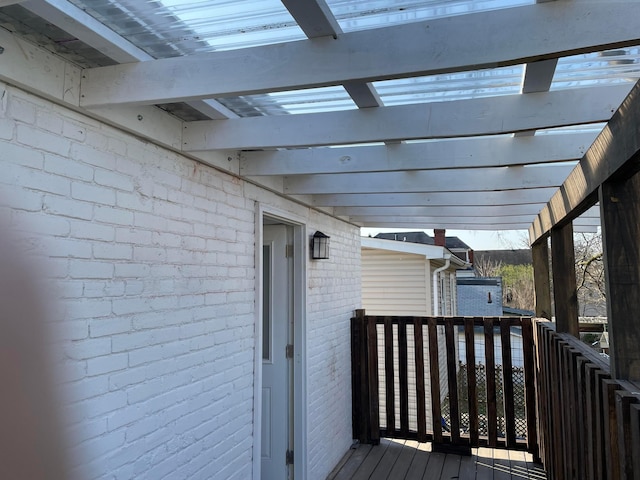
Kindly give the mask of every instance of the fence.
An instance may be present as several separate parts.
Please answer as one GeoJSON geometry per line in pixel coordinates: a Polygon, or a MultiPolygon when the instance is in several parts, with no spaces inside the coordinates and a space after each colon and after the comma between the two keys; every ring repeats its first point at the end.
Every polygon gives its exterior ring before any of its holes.
{"type": "Polygon", "coordinates": [[[536,321],[536,338],[538,369],[537,384],[539,399],[540,429],[540,454],[550,479],[640,479],[640,399],[639,388],[628,382],[611,379],[608,361],[571,335],[556,333],[554,323],[536,321]]]}
{"type": "Polygon", "coordinates": [[[532,319],[524,317],[389,317],[367,316],[359,310],[352,322],[353,435],[363,443],[378,443],[381,436],[432,441],[435,447],[467,448],[484,445],[498,448],[525,449],[537,455],[537,446],[532,319]],[[522,336],[524,367],[513,370],[511,338],[516,329],[522,336]],[[479,355],[483,361],[477,363],[476,338],[479,334],[484,344],[484,355],[479,355]],[[462,336],[465,351],[458,354],[456,334],[462,336]],[[502,355],[502,365],[496,365],[496,347],[502,355]],[[516,392],[525,399],[516,403],[516,392]],[[444,349],[443,366],[440,357],[440,349],[444,349]],[[445,344],[438,341],[439,329],[445,344]],[[483,372],[483,378],[478,377],[478,372],[483,372]],[[441,382],[441,375],[447,378],[441,382]]]}

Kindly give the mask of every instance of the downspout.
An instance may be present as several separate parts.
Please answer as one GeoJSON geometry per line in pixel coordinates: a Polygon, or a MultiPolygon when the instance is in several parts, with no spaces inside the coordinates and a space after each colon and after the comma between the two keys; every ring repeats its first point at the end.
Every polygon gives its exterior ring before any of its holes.
{"type": "Polygon", "coordinates": [[[446,261],[444,265],[433,272],[433,277],[432,281],[433,287],[433,296],[434,312],[434,316],[439,316],[439,300],[438,289],[438,274],[442,271],[447,269],[450,265],[450,255],[444,257],[446,261]]]}

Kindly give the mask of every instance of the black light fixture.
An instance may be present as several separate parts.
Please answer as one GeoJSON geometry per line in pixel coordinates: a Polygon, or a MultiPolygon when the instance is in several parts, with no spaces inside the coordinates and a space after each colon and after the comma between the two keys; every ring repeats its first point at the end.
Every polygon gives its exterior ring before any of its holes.
{"type": "Polygon", "coordinates": [[[329,243],[330,237],[320,231],[316,231],[311,240],[311,259],[329,259],[329,243]]]}

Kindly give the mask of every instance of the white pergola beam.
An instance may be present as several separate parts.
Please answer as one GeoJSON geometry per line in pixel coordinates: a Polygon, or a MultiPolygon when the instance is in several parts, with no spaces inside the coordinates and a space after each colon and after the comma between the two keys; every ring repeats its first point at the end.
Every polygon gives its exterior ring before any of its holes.
{"type": "Polygon", "coordinates": [[[336,38],[342,31],[337,21],[333,15],[330,9],[324,0],[282,0],[282,2],[302,30],[308,38],[316,38],[326,36],[330,36],[336,38]]]}
{"type": "MultiPolygon", "coordinates": [[[[470,213],[469,214],[446,218],[439,215],[423,216],[418,215],[414,216],[409,215],[399,216],[372,215],[352,216],[348,217],[349,221],[359,224],[394,223],[394,222],[411,223],[414,225],[433,224],[437,224],[438,221],[452,223],[458,223],[482,225],[499,223],[504,224],[512,223],[522,225],[530,224],[535,215],[486,216],[475,216],[470,213]]],[[[585,227],[597,227],[601,225],[599,219],[581,219],[575,224],[585,227]]]]}
{"type": "MultiPolygon", "coordinates": [[[[79,8],[72,4],[67,0],[29,0],[22,2],[22,6],[52,24],[58,27],[99,51],[106,56],[120,63],[125,63],[153,61],[154,58],[79,8]]],[[[208,99],[186,102],[193,108],[213,119],[239,118],[236,114],[215,100],[208,99]]]]}
{"type": "Polygon", "coordinates": [[[640,3],[633,1],[611,1],[607,2],[558,2],[463,15],[376,29],[353,32],[341,35],[338,40],[328,37],[228,51],[217,52],[132,64],[87,69],[84,73],[81,102],[84,107],[123,104],[151,104],[299,89],[341,84],[352,81],[362,82],[514,65],[568,55],[639,44],[640,40],[636,19],[640,17],[640,3]]]}
{"type": "Polygon", "coordinates": [[[47,21],[94,48],[103,54],[119,63],[141,62],[154,60],[154,58],[82,10],[66,0],[29,0],[22,3],[23,7],[47,21]]]}
{"type": "Polygon", "coordinates": [[[363,193],[430,192],[498,191],[502,190],[551,187],[560,185],[574,166],[560,165],[534,167],[511,167],[472,169],[366,173],[348,174],[330,174],[284,177],[284,194],[363,193]]]}
{"type": "Polygon", "coordinates": [[[548,91],[551,85],[556,68],[558,59],[551,59],[525,64],[525,72],[523,80],[522,93],[534,93],[548,91]]]}
{"type": "Polygon", "coordinates": [[[382,219],[378,220],[374,219],[370,222],[353,222],[362,227],[377,228],[414,229],[426,229],[441,228],[449,230],[495,231],[514,230],[526,230],[526,224],[522,223],[516,223],[502,222],[498,219],[493,223],[480,224],[476,223],[466,223],[455,219],[447,221],[441,218],[433,218],[431,222],[426,222],[416,223],[412,221],[399,220],[395,221],[391,220],[389,221],[382,219]]]}
{"type": "Polygon", "coordinates": [[[620,85],[519,95],[512,95],[441,102],[319,113],[191,122],[185,124],[183,149],[187,151],[230,149],[253,149],[331,145],[488,135],[607,121],[628,93],[633,85],[620,85]]]}
{"type": "MultiPolygon", "coordinates": [[[[310,39],[326,36],[330,36],[335,39],[343,33],[339,24],[333,15],[325,0],[281,0],[284,5],[296,21],[298,25],[310,39]]],[[[371,83],[361,82],[345,82],[343,86],[358,107],[362,108],[377,107],[382,105],[380,99],[371,83]]]]}
{"type": "MultiPolygon", "coordinates": [[[[501,223],[500,219],[496,219],[496,223],[490,223],[484,224],[457,222],[456,220],[448,221],[438,218],[434,218],[432,223],[416,223],[409,221],[390,221],[382,220],[369,222],[358,222],[357,224],[363,227],[376,228],[394,228],[398,229],[403,228],[421,229],[442,228],[452,230],[492,231],[501,231],[526,230],[528,224],[516,223],[501,223]]],[[[574,226],[574,232],[594,233],[598,231],[598,227],[592,226],[574,226]]]]}
{"type": "Polygon", "coordinates": [[[368,216],[350,216],[349,221],[358,224],[368,224],[385,223],[389,224],[397,222],[416,225],[431,224],[438,224],[439,222],[458,223],[478,225],[511,224],[525,225],[530,223],[534,215],[509,216],[505,217],[481,217],[469,215],[454,217],[447,219],[440,216],[395,216],[372,215],[368,216]]]}
{"type": "Polygon", "coordinates": [[[401,207],[424,206],[500,206],[532,204],[539,204],[547,201],[550,195],[554,193],[556,188],[546,188],[519,190],[510,190],[494,192],[478,192],[474,191],[468,192],[390,193],[346,194],[318,194],[311,196],[311,204],[317,207],[384,207],[397,206],[401,207]]]}
{"type": "Polygon", "coordinates": [[[353,218],[373,216],[386,217],[445,217],[508,217],[525,215],[533,218],[541,209],[543,203],[532,204],[501,206],[429,206],[401,207],[397,206],[385,207],[339,207],[334,209],[335,215],[353,218]]]}
{"type": "Polygon", "coordinates": [[[240,174],[250,176],[314,174],[323,173],[345,173],[463,168],[509,166],[577,160],[582,157],[598,133],[574,133],[517,138],[509,137],[452,139],[421,143],[337,148],[317,148],[274,151],[256,151],[240,152],[240,174]]]}

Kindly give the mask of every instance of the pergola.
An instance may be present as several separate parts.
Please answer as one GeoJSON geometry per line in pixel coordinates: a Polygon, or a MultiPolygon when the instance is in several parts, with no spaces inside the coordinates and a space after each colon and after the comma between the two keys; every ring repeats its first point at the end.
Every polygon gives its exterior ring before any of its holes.
{"type": "MultiPolygon", "coordinates": [[[[637,177],[640,143],[640,0],[371,0],[251,0],[245,1],[175,0],[0,0],[0,80],[116,127],[357,226],[424,229],[509,230],[528,229],[533,250],[538,316],[551,318],[550,275],[553,279],[557,334],[579,333],[572,232],[602,229],[607,287],[612,380],[601,377],[615,404],[615,379],[629,391],[625,409],[634,401],[640,379],[640,330],[636,319],[640,308],[640,181],[637,177]],[[548,238],[551,242],[552,276],[549,271],[548,238]]],[[[622,446],[630,423],[640,419],[640,408],[618,410],[622,446]]],[[[554,367],[570,365],[574,351],[569,347],[554,367]]],[[[590,361],[586,356],[575,372],[587,372],[590,361]]],[[[564,406],[564,396],[552,404],[564,406]]],[[[557,345],[569,345],[563,336],[557,345]]],[[[570,419],[569,428],[581,423],[570,419]]]]}
{"type": "Polygon", "coordinates": [[[619,241],[635,243],[637,225],[634,209],[614,213],[620,193],[607,191],[609,179],[629,176],[638,147],[638,91],[630,91],[640,75],[640,1],[431,0],[360,2],[345,0],[258,0],[250,2],[95,0],[1,0],[0,11],[4,24],[79,65],[75,68],[0,30],[0,79],[14,83],[315,208],[361,226],[490,230],[529,229],[537,275],[538,315],[551,317],[546,238],[553,237],[556,308],[561,330],[577,332],[572,240],[573,230],[593,231],[602,226],[607,250],[620,253],[619,241]]]}
{"type": "MultiPolygon", "coordinates": [[[[61,100],[90,114],[356,224],[370,227],[508,230],[528,228],[584,154],[640,76],[640,35],[637,27],[640,5],[635,1],[595,2],[562,0],[536,3],[530,0],[360,2],[312,0],[239,2],[3,0],[1,13],[12,28],[24,29],[61,55],[71,58],[83,68],[63,74],[49,93],[64,91],[61,100]]],[[[576,229],[593,232],[600,224],[598,209],[589,209],[573,222],[576,229]]],[[[7,48],[1,60],[3,66],[19,65],[15,50],[7,48]]],[[[34,86],[38,65],[22,71],[25,86],[34,86]]],[[[12,69],[13,83],[22,72],[12,69]]]]}

